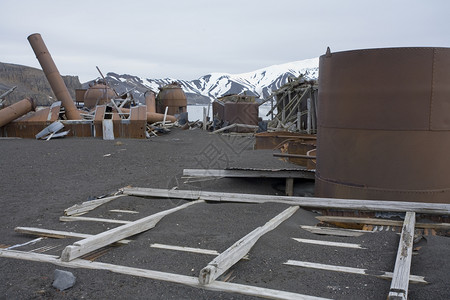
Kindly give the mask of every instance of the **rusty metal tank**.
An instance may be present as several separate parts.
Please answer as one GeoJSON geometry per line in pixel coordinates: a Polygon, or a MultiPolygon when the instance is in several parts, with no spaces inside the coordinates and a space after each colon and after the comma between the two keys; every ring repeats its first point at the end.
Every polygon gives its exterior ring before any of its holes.
{"type": "Polygon", "coordinates": [[[24,99],[13,104],[12,105],[0,110],[0,127],[1,127],[22,116],[31,111],[36,109],[35,101],[31,98],[28,97],[24,99]]]}
{"type": "Polygon", "coordinates": [[[317,161],[315,194],[319,197],[410,201],[450,203],[450,161],[449,157],[450,141],[450,48],[383,48],[331,53],[328,49],[326,54],[320,57],[319,70],[319,120],[317,144],[317,161]]]}
{"type": "Polygon", "coordinates": [[[165,112],[165,108],[168,107],[168,114],[173,115],[187,112],[187,101],[186,96],[184,92],[181,87],[181,85],[176,82],[172,82],[172,83],[159,88],[160,90],[157,96],[156,101],[156,112],[164,114],[165,112]]]}
{"type": "Polygon", "coordinates": [[[102,105],[110,102],[116,95],[114,91],[107,85],[104,82],[100,81],[88,88],[84,95],[84,106],[90,109],[94,108],[97,105],[102,105]]]}

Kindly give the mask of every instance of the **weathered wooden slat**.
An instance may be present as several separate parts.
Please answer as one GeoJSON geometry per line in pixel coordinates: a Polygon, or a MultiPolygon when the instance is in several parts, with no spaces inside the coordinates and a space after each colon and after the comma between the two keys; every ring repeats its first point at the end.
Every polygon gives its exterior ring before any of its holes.
{"type": "MultiPolygon", "coordinates": [[[[64,231],[50,230],[41,228],[25,227],[16,227],[14,230],[19,233],[28,234],[33,235],[60,239],[61,238],[78,238],[83,239],[92,236],[91,234],[87,234],[71,232],[64,231]]],[[[132,241],[130,240],[121,240],[116,242],[119,244],[127,244],[132,241]]]]}
{"type": "Polygon", "coordinates": [[[59,219],[60,221],[65,222],[80,221],[99,222],[107,223],[122,224],[128,224],[132,222],[130,221],[121,220],[109,219],[101,218],[89,217],[69,216],[61,216],[59,219]]]}
{"type": "Polygon", "coordinates": [[[217,256],[221,254],[218,251],[214,250],[187,247],[170,245],[155,243],[150,245],[150,247],[162,249],[172,250],[186,252],[202,254],[210,255],[214,255],[217,256]]]}
{"type": "Polygon", "coordinates": [[[300,227],[303,229],[315,234],[324,235],[342,236],[347,237],[357,237],[362,235],[366,233],[372,233],[372,231],[361,230],[349,229],[334,228],[328,227],[321,227],[313,226],[301,225],[300,227]]]}
{"type": "Polygon", "coordinates": [[[0,257],[6,258],[19,259],[38,262],[51,263],[58,266],[72,268],[80,268],[98,270],[106,270],[116,273],[146,278],[180,284],[192,287],[215,291],[226,292],[241,294],[272,299],[289,300],[326,300],[326,298],[322,298],[284,291],[246,285],[227,282],[215,281],[208,285],[202,285],[198,282],[198,278],[189,276],[170,273],[124,266],[98,262],[94,262],[78,259],[68,262],[61,261],[57,256],[19,251],[6,251],[0,249],[0,257]]]}
{"type": "Polygon", "coordinates": [[[298,170],[248,170],[226,169],[183,169],[183,176],[206,177],[233,177],[240,178],[238,177],[249,178],[294,178],[315,179],[315,172],[308,170],[296,169],[298,170]]]}
{"type": "MultiPolygon", "coordinates": [[[[287,265],[296,266],[307,268],[310,268],[330,271],[334,271],[348,273],[373,276],[385,279],[390,279],[394,276],[392,272],[377,271],[373,271],[366,269],[357,268],[340,266],[323,264],[293,260],[289,260],[283,264],[287,265]]],[[[428,283],[423,276],[410,275],[408,280],[412,283],[422,283],[424,284],[428,283]]]]}
{"type": "Polygon", "coordinates": [[[203,202],[203,200],[197,200],[197,201],[186,203],[168,210],[163,211],[138,220],[109,230],[76,242],[72,245],[67,246],[63,251],[61,256],[61,260],[66,261],[70,261],[92,251],[113,243],[117,241],[153,228],[163,217],[167,215],[195,204],[203,202]]]}
{"type": "Polygon", "coordinates": [[[391,282],[390,291],[388,295],[388,300],[407,300],[409,281],[410,271],[412,255],[412,250],[414,237],[415,219],[415,212],[407,212],[405,218],[399,244],[392,280],[391,282]]]}
{"type": "Polygon", "coordinates": [[[358,249],[367,249],[360,246],[362,245],[352,243],[332,242],[328,241],[316,240],[307,239],[297,238],[291,238],[298,242],[303,243],[319,245],[337,247],[351,248],[358,249]]]}
{"type": "Polygon", "coordinates": [[[67,216],[71,216],[77,214],[84,213],[92,210],[104,204],[120,197],[126,196],[124,195],[114,195],[116,196],[104,197],[106,198],[97,199],[89,201],[86,201],[81,204],[77,204],[70,207],[64,210],[65,215],[67,216]]]}
{"type": "MultiPolygon", "coordinates": [[[[399,226],[399,227],[403,226],[403,222],[394,220],[383,219],[369,218],[348,217],[330,216],[318,216],[317,219],[324,222],[333,223],[344,223],[365,224],[387,226],[399,226]]],[[[416,223],[414,227],[419,228],[434,229],[449,230],[450,228],[450,223],[416,223]]]]}
{"type": "Polygon", "coordinates": [[[194,199],[202,199],[208,201],[222,201],[233,202],[256,203],[274,202],[279,203],[284,203],[292,205],[299,205],[304,207],[331,208],[368,211],[381,211],[400,212],[413,211],[417,213],[439,214],[446,215],[450,214],[450,204],[412,202],[394,201],[355,200],[328,198],[302,197],[264,195],[250,194],[226,193],[186,190],[176,190],[145,188],[123,188],[123,194],[139,196],[165,198],[194,199]]]}
{"type": "Polygon", "coordinates": [[[250,250],[262,235],[274,229],[285,220],[294,214],[298,210],[299,206],[292,206],[285,210],[281,213],[267,222],[265,225],[257,228],[232,245],[213,260],[204,268],[200,271],[199,280],[200,284],[209,284],[229,269],[233,265],[244,257],[250,250]]]}

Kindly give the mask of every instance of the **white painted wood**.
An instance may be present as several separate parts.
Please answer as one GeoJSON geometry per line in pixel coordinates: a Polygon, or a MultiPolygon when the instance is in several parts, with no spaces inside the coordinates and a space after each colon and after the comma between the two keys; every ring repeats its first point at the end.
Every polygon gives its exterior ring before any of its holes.
{"type": "Polygon", "coordinates": [[[219,133],[233,128],[237,126],[237,124],[233,124],[226,126],[222,128],[216,130],[211,133],[219,133]]]}
{"type": "Polygon", "coordinates": [[[407,212],[405,218],[401,235],[398,250],[394,269],[393,276],[391,283],[390,290],[388,297],[389,300],[406,299],[408,294],[409,279],[412,256],[412,251],[414,238],[415,218],[415,212],[407,212]]]}
{"type": "Polygon", "coordinates": [[[166,106],[165,109],[164,115],[162,123],[163,128],[166,124],[166,120],[168,111],[168,106],[166,106]]]}
{"type": "Polygon", "coordinates": [[[140,213],[138,211],[124,210],[117,209],[113,209],[108,211],[111,211],[109,212],[121,213],[136,214],[140,213]]]}
{"type": "Polygon", "coordinates": [[[103,198],[87,201],[86,201],[81,204],[76,204],[64,210],[65,215],[67,216],[71,216],[77,214],[84,213],[92,210],[106,203],[121,197],[126,196],[124,195],[117,195],[113,196],[103,198]]]}
{"type": "MultiPolygon", "coordinates": [[[[15,227],[15,232],[27,234],[47,237],[54,238],[79,238],[83,239],[92,236],[91,234],[87,234],[71,232],[54,230],[50,230],[41,228],[25,227],[15,227]]],[[[132,241],[130,240],[121,240],[116,243],[123,244],[127,244],[132,241]]]]}
{"type": "MultiPolygon", "coordinates": [[[[288,265],[301,267],[317,269],[330,271],[334,271],[348,273],[364,275],[369,275],[374,276],[385,279],[390,279],[394,276],[392,272],[376,271],[370,271],[366,269],[357,268],[340,266],[323,264],[293,260],[289,260],[283,264],[288,265]]],[[[423,276],[410,275],[408,280],[412,283],[429,283],[425,281],[423,276]]]]}
{"type": "Polygon", "coordinates": [[[171,245],[161,244],[155,243],[150,245],[151,247],[155,248],[171,250],[186,252],[202,254],[210,255],[214,255],[217,256],[221,254],[218,251],[214,250],[187,247],[171,245]]]}
{"type": "Polygon", "coordinates": [[[202,285],[198,283],[198,278],[189,276],[170,273],[124,266],[85,260],[81,259],[76,259],[69,262],[65,262],[61,260],[56,256],[36,253],[17,251],[7,251],[0,249],[0,257],[6,258],[19,259],[38,262],[51,263],[58,266],[70,268],[80,268],[98,270],[106,270],[116,273],[146,278],[180,284],[192,287],[216,291],[242,294],[247,295],[272,299],[289,300],[326,300],[326,298],[317,297],[277,290],[228,282],[215,281],[207,285],[202,285]]]}
{"type": "Polygon", "coordinates": [[[291,238],[298,242],[303,243],[319,245],[337,247],[349,248],[358,249],[368,249],[360,246],[362,245],[351,243],[334,242],[328,241],[316,240],[297,238],[291,238]]]}
{"type": "Polygon", "coordinates": [[[113,123],[112,119],[106,119],[102,120],[103,138],[103,140],[114,140],[114,134],[113,123]]]}
{"type": "Polygon", "coordinates": [[[230,170],[226,169],[183,169],[183,176],[204,177],[236,177],[251,178],[255,177],[272,178],[300,178],[315,179],[315,172],[308,170],[304,170],[300,169],[296,170],[238,170],[234,169],[230,170]]]}
{"type": "Polygon", "coordinates": [[[315,234],[322,235],[331,235],[335,236],[352,237],[357,237],[362,235],[366,233],[374,233],[371,231],[360,230],[350,229],[333,228],[329,227],[321,227],[313,226],[301,225],[300,227],[303,229],[315,234]]]}
{"type": "MultiPolygon", "coordinates": [[[[384,226],[403,226],[404,223],[402,221],[390,220],[386,219],[368,218],[349,217],[329,216],[318,216],[317,219],[324,222],[335,223],[351,223],[364,224],[384,226]]],[[[446,230],[450,230],[450,223],[416,223],[415,226],[417,228],[437,229],[446,230]]]]}
{"type": "Polygon", "coordinates": [[[127,224],[131,223],[131,221],[119,220],[110,219],[100,218],[89,217],[71,216],[62,216],[58,219],[63,222],[72,221],[81,221],[100,222],[106,223],[121,224],[127,224]]]}
{"type": "Polygon", "coordinates": [[[328,208],[333,208],[368,211],[383,211],[400,212],[413,211],[417,213],[439,214],[450,215],[450,204],[413,202],[393,201],[359,200],[353,200],[333,198],[298,197],[248,194],[211,192],[205,191],[181,190],[175,190],[148,188],[140,188],[136,187],[123,189],[124,194],[138,196],[165,198],[194,199],[202,199],[208,201],[219,201],[251,203],[261,203],[270,202],[283,203],[293,205],[299,205],[305,207],[328,208]]]}
{"type": "Polygon", "coordinates": [[[63,251],[61,257],[62,261],[69,261],[95,250],[130,236],[137,234],[155,227],[158,222],[165,216],[195,204],[205,202],[202,200],[186,203],[168,210],[163,211],[124,225],[112,229],[76,242],[72,245],[67,246],[63,251]]]}
{"type": "Polygon", "coordinates": [[[294,214],[298,210],[299,206],[292,206],[285,210],[281,213],[267,222],[265,225],[257,228],[232,245],[213,260],[204,268],[200,271],[199,280],[200,284],[209,284],[225,272],[232,266],[246,255],[262,235],[276,228],[280,224],[294,214]]]}

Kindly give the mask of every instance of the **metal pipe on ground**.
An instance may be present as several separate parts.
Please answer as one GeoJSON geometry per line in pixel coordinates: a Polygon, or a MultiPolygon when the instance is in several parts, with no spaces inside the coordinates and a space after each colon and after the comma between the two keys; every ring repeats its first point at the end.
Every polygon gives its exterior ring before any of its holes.
{"type": "Polygon", "coordinates": [[[71,120],[81,120],[82,118],[79,111],[77,109],[71,96],[45,44],[40,34],[36,33],[28,36],[28,40],[39,62],[56,97],[56,98],[62,102],[62,105],[65,109],[65,113],[67,118],[71,120]]]}
{"type": "MultiPolygon", "coordinates": [[[[162,122],[164,119],[164,114],[162,114],[154,112],[149,112],[147,107],[147,122],[149,123],[162,122]]],[[[176,117],[175,117],[171,115],[167,115],[166,117],[166,121],[174,122],[177,120],[176,117]]],[[[131,109],[123,108],[120,110],[124,113],[129,113],[131,109]]]]}
{"type": "Polygon", "coordinates": [[[5,108],[1,110],[0,111],[0,127],[1,127],[20,117],[33,110],[35,110],[35,104],[33,99],[31,98],[26,98],[5,108]]]}

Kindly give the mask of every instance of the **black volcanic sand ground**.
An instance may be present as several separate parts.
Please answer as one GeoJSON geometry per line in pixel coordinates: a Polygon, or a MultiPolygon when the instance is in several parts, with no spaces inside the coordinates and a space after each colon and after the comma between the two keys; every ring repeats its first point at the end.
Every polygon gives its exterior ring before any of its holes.
{"type": "MultiPolygon", "coordinates": [[[[113,224],[90,222],[58,222],[65,208],[98,196],[112,193],[125,186],[190,189],[215,191],[280,195],[284,193],[284,181],[274,179],[221,179],[187,183],[181,176],[183,168],[216,168],[237,167],[260,168],[295,168],[296,166],[273,158],[271,151],[252,151],[254,138],[212,135],[199,130],[184,131],[175,129],[170,134],[147,140],[125,140],[106,141],[92,138],[68,138],[46,141],[39,141],[28,139],[0,140],[0,165],[2,172],[0,183],[0,245],[15,245],[29,241],[35,237],[13,232],[15,227],[24,226],[95,234],[117,226],[113,224]]],[[[368,233],[360,237],[318,236],[300,229],[299,225],[313,225],[317,223],[314,212],[299,209],[292,217],[261,238],[249,253],[249,260],[241,261],[231,268],[231,282],[337,299],[385,299],[391,282],[375,277],[316,270],[284,265],[288,259],[384,271],[393,271],[399,236],[392,232],[368,233]],[[292,237],[362,244],[365,250],[328,247],[297,243],[292,237]]],[[[194,205],[163,218],[154,229],[132,237],[133,242],[129,245],[111,248],[95,261],[194,276],[198,276],[200,270],[212,260],[213,256],[164,250],[149,247],[154,243],[193,247],[223,251],[243,236],[284,210],[289,205],[272,203],[259,204],[215,203],[203,203],[194,205]]],[[[62,268],[51,264],[0,258],[0,299],[257,299],[244,295],[209,291],[177,284],[95,270],[62,268]],[[73,272],[77,279],[75,286],[61,293],[52,287],[54,269],[63,269],[73,272]]],[[[435,236],[428,236],[418,244],[422,247],[413,258],[412,274],[425,276],[431,284],[425,285],[410,284],[409,299],[450,299],[449,278],[449,238],[435,236]]],[[[155,199],[125,196],[100,207],[83,216],[128,220],[132,221],[186,202],[174,199],[155,199]],[[116,213],[113,209],[138,211],[138,214],[116,213]]],[[[27,251],[50,245],[55,248],[43,253],[57,255],[76,240],[46,239],[35,244],[18,248],[27,251]]],[[[295,194],[306,196],[313,194],[313,182],[297,180],[295,194]]]]}

